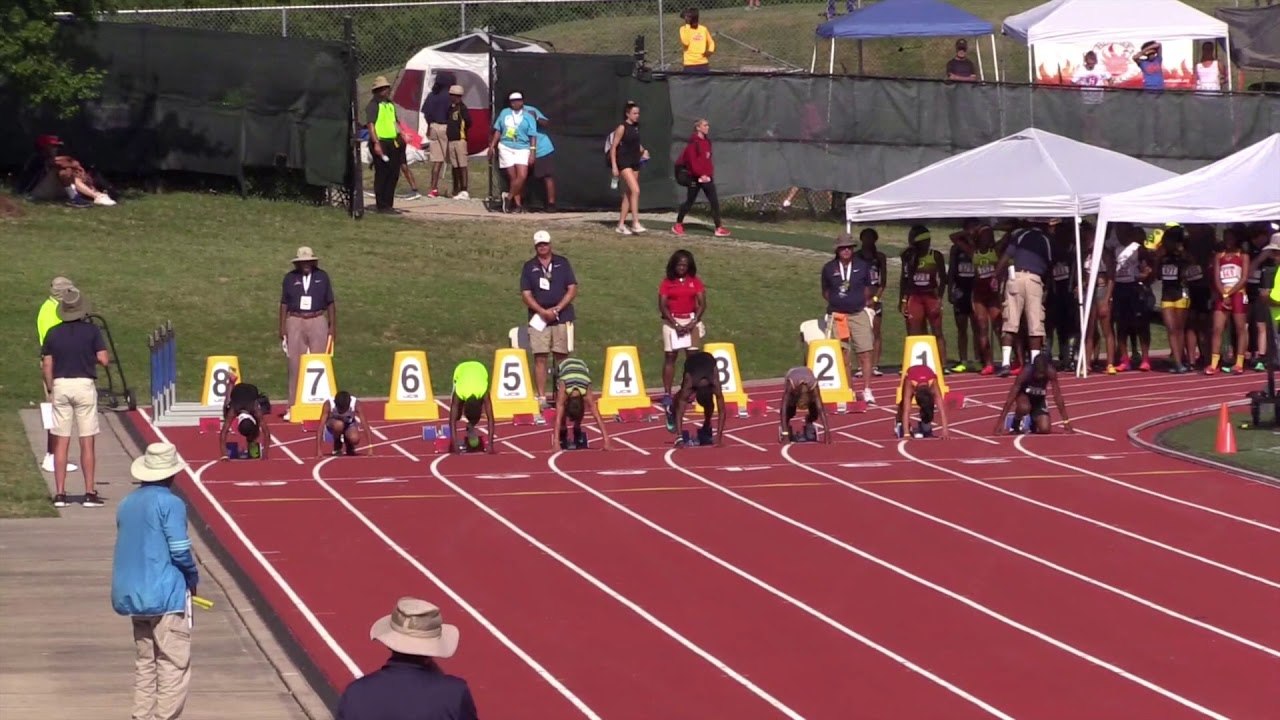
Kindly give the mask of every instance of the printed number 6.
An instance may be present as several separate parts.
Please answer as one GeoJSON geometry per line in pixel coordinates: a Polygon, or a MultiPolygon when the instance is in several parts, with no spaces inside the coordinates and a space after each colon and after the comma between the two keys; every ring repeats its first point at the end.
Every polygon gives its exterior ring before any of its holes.
{"type": "Polygon", "coordinates": [[[421,386],[417,365],[407,364],[403,366],[400,380],[401,386],[405,393],[410,394],[417,393],[421,386]]]}

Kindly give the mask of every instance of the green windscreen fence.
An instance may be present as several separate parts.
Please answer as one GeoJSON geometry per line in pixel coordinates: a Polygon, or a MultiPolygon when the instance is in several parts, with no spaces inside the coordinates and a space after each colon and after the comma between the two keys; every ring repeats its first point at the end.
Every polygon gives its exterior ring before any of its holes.
{"type": "Polygon", "coordinates": [[[31,155],[34,135],[50,133],[62,136],[76,157],[106,173],[148,174],[160,171],[181,171],[236,177],[253,168],[276,168],[303,171],[307,185],[346,185],[349,170],[353,59],[343,43],[157,26],[137,23],[102,23],[91,26],[69,24],[59,29],[65,51],[79,67],[96,67],[107,73],[99,96],[68,122],[30,112],[16,98],[0,103],[19,110],[0,115],[0,166],[18,167],[31,155]]]}

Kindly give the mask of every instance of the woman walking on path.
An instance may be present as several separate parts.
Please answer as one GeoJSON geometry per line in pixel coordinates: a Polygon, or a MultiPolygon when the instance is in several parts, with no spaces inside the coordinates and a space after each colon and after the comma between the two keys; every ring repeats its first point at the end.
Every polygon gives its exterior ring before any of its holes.
{"type": "Polygon", "coordinates": [[[638,126],[640,114],[639,106],[633,102],[629,102],[625,105],[623,122],[615,128],[610,145],[609,156],[613,177],[621,181],[621,191],[622,195],[619,220],[616,230],[618,234],[626,235],[645,232],[645,228],[639,223],[638,208],[640,192],[639,173],[642,164],[649,159],[649,153],[642,145],[638,126]],[[632,225],[628,227],[625,222],[629,213],[632,217],[632,225]]]}
{"type": "Polygon", "coordinates": [[[718,197],[714,182],[714,167],[712,157],[712,144],[708,136],[710,127],[707,119],[698,119],[694,125],[694,131],[686,147],[676,162],[676,167],[687,171],[688,176],[686,184],[687,194],[685,202],[680,206],[676,222],[672,229],[673,234],[684,235],[684,219],[692,207],[700,191],[704,193],[709,204],[715,227],[714,235],[718,237],[730,236],[730,232],[723,227],[720,212],[718,197]]]}

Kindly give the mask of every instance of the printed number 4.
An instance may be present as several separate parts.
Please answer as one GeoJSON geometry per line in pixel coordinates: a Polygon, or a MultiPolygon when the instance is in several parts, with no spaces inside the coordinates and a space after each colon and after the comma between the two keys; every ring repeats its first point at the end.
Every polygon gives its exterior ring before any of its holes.
{"type": "Polygon", "coordinates": [[[630,362],[624,359],[620,362],[613,378],[614,381],[622,384],[624,388],[630,388],[632,381],[632,376],[630,372],[630,362]]]}

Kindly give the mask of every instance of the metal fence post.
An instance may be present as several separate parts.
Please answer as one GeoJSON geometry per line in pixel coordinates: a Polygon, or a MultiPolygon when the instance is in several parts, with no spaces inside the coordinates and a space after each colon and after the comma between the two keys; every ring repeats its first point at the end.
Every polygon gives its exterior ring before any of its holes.
{"type": "Polygon", "coordinates": [[[466,20],[466,2],[459,2],[460,18],[460,27],[459,31],[461,35],[467,33],[466,20]]]}
{"type": "Polygon", "coordinates": [[[654,65],[659,69],[665,69],[665,42],[664,19],[664,7],[663,0],[658,0],[657,6],[658,12],[659,55],[658,62],[654,65]]]}
{"type": "Polygon", "coordinates": [[[287,16],[288,12],[287,8],[281,7],[281,21],[282,37],[288,37],[288,20],[287,16]]]}

